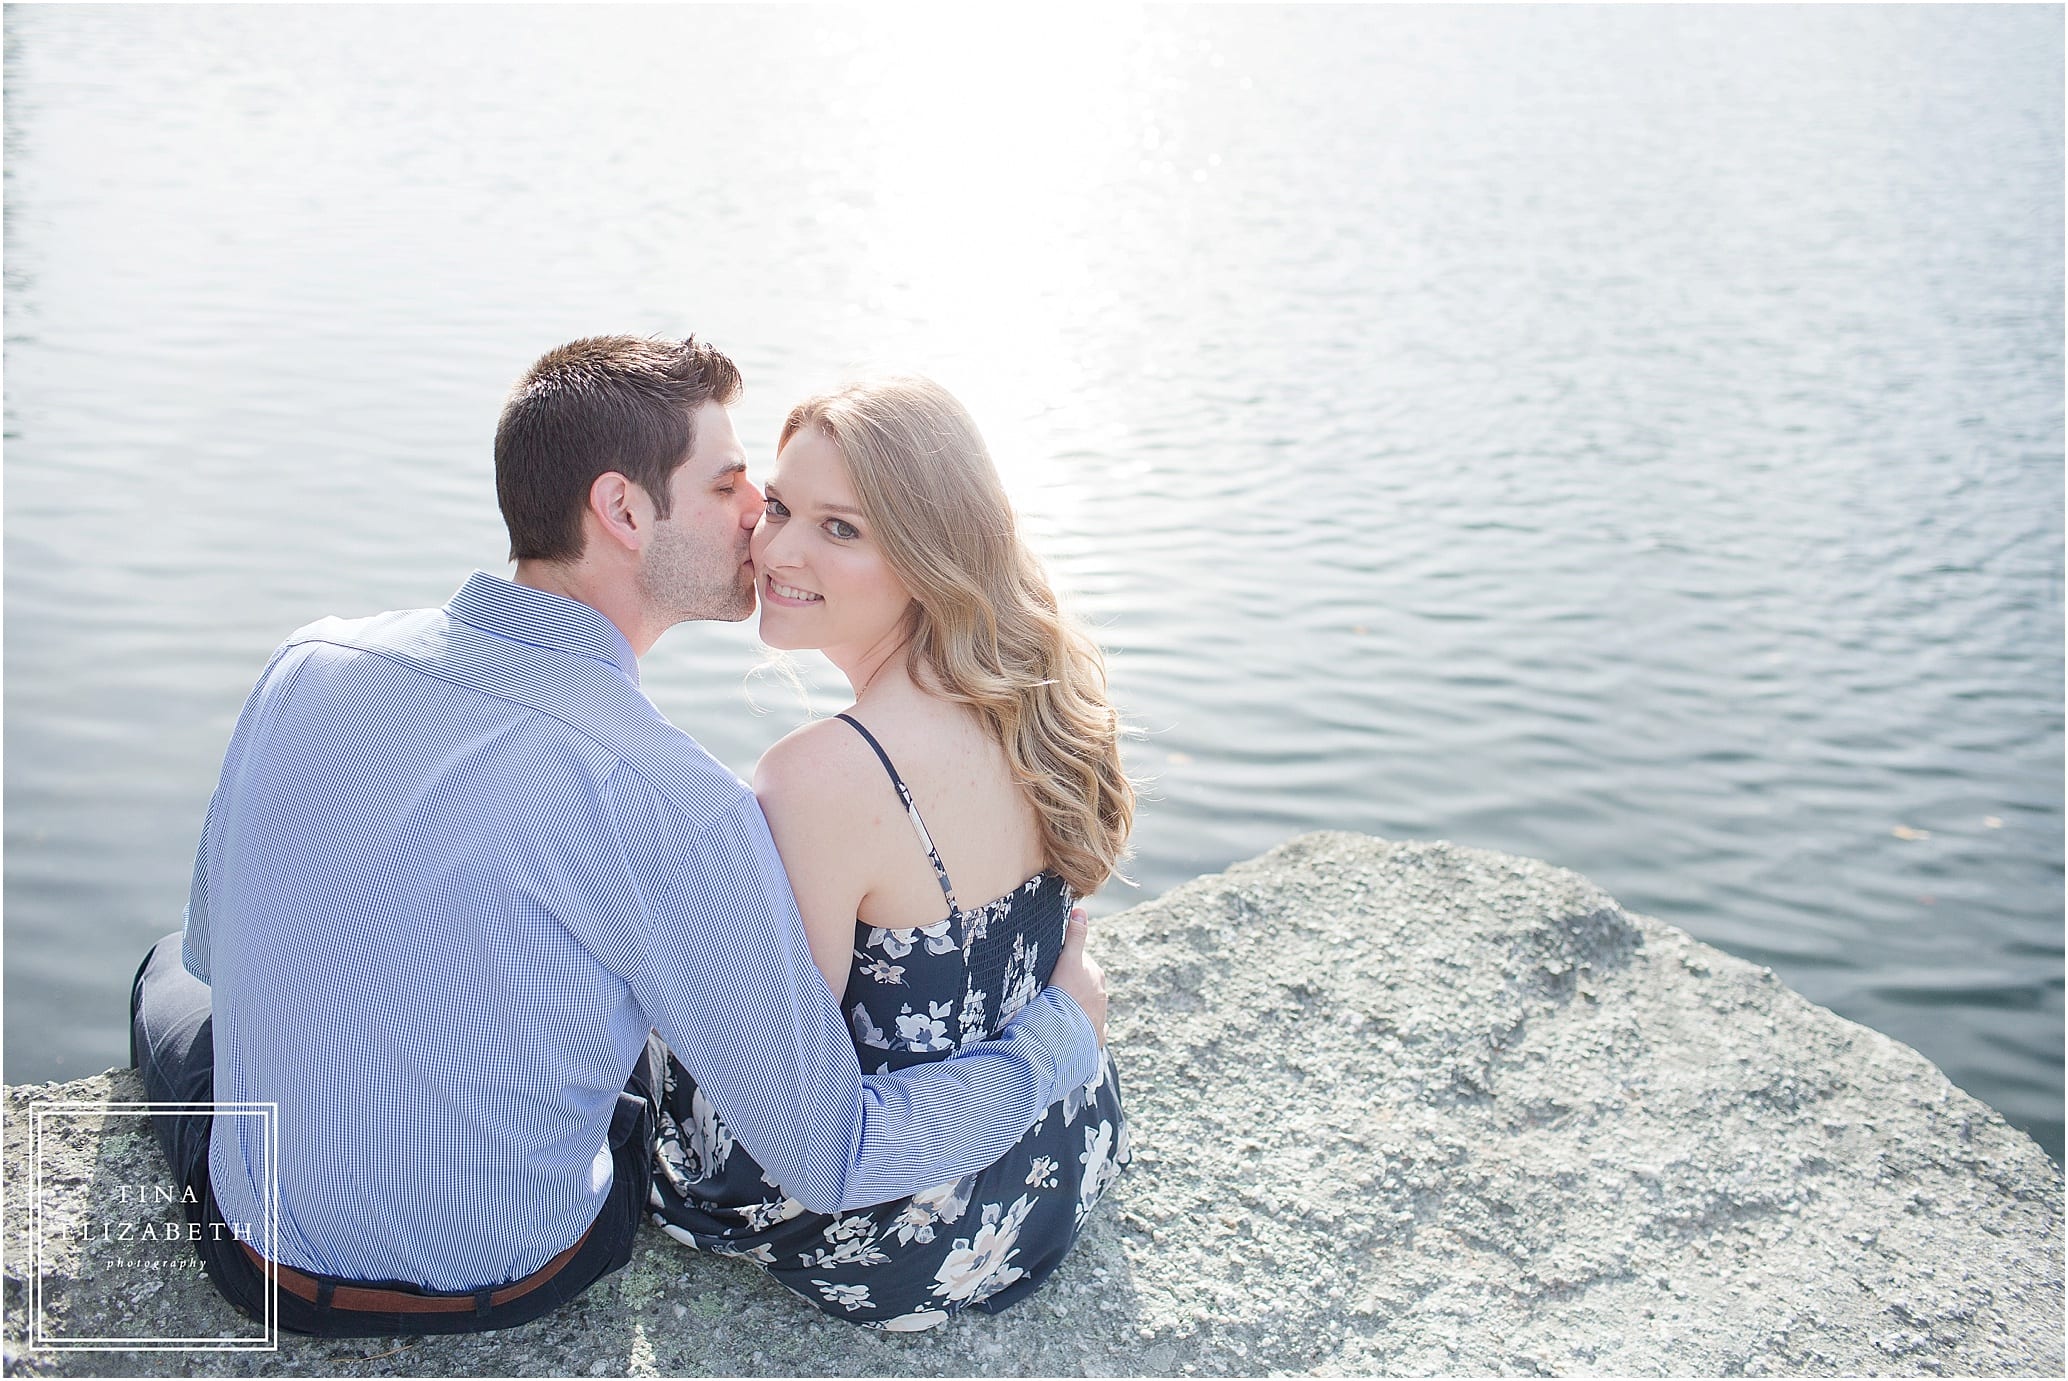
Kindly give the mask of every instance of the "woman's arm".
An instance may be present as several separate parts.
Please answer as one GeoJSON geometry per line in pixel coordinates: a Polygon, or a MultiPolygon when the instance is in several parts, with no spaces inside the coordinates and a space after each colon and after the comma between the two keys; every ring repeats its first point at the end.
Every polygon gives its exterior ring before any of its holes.
{"type": "Polygon", "coordinates": [[[853,731],[833,721],[818,721],[800,728],[769,749],[757,765],[753,785],[791,883],[813,959],[821,970],[837,1005],[843,997],[852,962],[857,917],[869,884],[881,803],[873,798],[887,792],[879,770],[853,731]]]}

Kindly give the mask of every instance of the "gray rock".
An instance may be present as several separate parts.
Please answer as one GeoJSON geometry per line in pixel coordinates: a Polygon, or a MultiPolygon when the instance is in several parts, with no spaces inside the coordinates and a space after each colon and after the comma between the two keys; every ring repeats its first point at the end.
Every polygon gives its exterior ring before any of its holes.
{"type": "MultiPolygon", "coordinates": [[[[278,1352],[56,1352],[27,1347],[37,1256],[29,1182],[35,1103],[140,1098],[132,1073],[7,1091],[6,1361],[9,1374],[637,1375],[1564,1374],[2063,1374],[2062,1178],[2039,1147],[1905,1046],[1808,1003],[1761,970],[1622,908],[1580,876],[1538,862],[1469,849],[1322,832],[1186,886],[1096,927],[1137,1155],[1050,1286],[1005,1316],[964,1315],[938,1334],[882,1337],[821,1316],[738,1263],[704,1258],[649,1230],[629,1268],[546,1320],[501,1334],[415,1340],[283,1341],[278,1352]]],[[[47,1221],[42,1308],[67,1332],[227,1332],[244,1326],[195,1272],[107,1268],[107,1245],[66,1243],[47,1221]]],[[[47,1133],[42,1168],[48,1202],[108,1201],[114,1186],[163,1182],[154,1143],[134,1116],[47,1133]]]]}

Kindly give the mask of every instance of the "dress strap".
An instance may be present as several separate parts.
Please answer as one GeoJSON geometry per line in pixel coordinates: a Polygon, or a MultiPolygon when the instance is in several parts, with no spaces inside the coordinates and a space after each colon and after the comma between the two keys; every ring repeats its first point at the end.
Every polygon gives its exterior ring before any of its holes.
{"type": "Polygon", "coordinates": [[[906,784],[881,745],[865,726],[848,714],[842,713],[835,717],[846,722],[860,734],[874,751],[890,778],[913,826],[929,857],[952,914],[960,911],[948,874],[906,784]]]}

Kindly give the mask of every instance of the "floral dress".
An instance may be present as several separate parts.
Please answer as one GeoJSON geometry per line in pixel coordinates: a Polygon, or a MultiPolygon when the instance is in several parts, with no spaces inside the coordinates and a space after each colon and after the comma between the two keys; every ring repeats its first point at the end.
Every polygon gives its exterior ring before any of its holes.
{"type": "MultiPolygon", "coordinates": [[[[1110,1058],[1102,1049],[1097,1076],[1050,1107],[1017,1144],[992,1166],[909,1198],[828,1216],[808,1211],[769,1180],[671,1053],[668,1061],[651,1202],[658,1225],[692,1247],[748,1260],[829,1314],[874,1328],[906,1332],[933,1327],[968,1305],[996,1313],[1034,1292],[1067,1254],[1089,1210],[1129,1158],[1128,1131],[1110,1058]]],[[[874,747],[931,858],[950,910],[944,919],[911,929],[858,925],[845,1005],[863,1070],[882,1074],[947,1057],[968,1043],[988,1040],[1043,987],[1057,958],[1073,897],[1063,879],[1046,869],[1005,895],[977,907],[962,909],[907,788],[879,744],[858,721],[842,715],[874,747]]]]}

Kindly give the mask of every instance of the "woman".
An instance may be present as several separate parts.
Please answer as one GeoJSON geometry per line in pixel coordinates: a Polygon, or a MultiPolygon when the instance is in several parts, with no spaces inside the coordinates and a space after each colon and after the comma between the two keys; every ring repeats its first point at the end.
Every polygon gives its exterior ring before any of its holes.
{"type": "MultiPolygon", "coordinates": [[[[777,649],[819,649],[847,676],[856,697],[846,713],[798,728],[762,757],[754,782],[793,885],[814,958],[850,1023],[864,1070],[881,1073],[936,1059],[993,1034],[1046,983],[1073,902],[1105,882],[1122,856],[1134,809],[1097,647],[1063,619],[1043,571],[1018,538],[1014,516],[976,425],[952,395],[926,379],[898,378],[853,385],[801,403],[788,414],[753,548],[763,640],[777,649]]],[[[1099,1077],[1054,1106],[997,1165],[904,1200],[832,1216],[808,1213],[771,1185],[671,1057],[655,1179],[656,1220],[685,1243],[758,1262],[776,1279],[834,1316],[898,1332],[933,1327],[967,1305],[997,1313],[1035,1290],[1067,1253],[1086,1214],[1128,1157],[1128,1133],[1110,1060],[1102,1051],[1099,1077]]]]}

